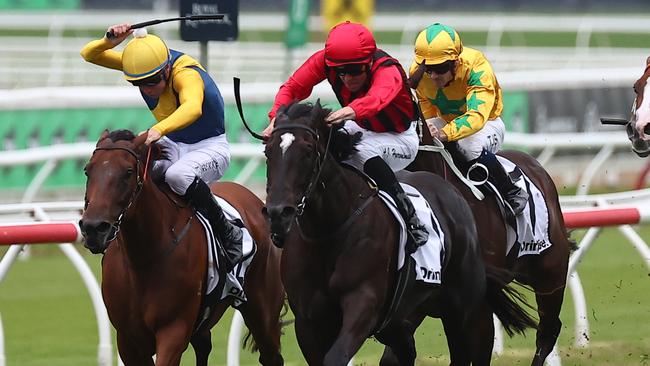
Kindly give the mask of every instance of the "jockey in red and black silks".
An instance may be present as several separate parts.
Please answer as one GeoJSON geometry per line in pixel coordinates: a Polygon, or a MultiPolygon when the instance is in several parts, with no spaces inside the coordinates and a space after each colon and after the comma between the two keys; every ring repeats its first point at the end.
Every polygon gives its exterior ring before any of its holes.
{"type": "Polygon", "coordinates": [[[350,134],[361,133],[361,140],[357,146],[357,150],[346,162],[372,177],[380,188],[392,196],[409,228],[409,241],[414,249],[427,241],[428,233],[421,224],[410,201],[397,181],[394,172],[405,168],[414,160],[420,143],[415,128],[416,106],[409,89],[406,73],[398,61],[377,47],[372,33],[363,25],[349,22],[337,24],[329,33],[324,49],[317,51],[302,64],[279,89],[269,116],[270,123],[263,133],[266,138],[271,138],[277,110],[282,106],[309,98],[314,86],[328,79],[342,108],[331,112],[324,120],[329,124],[342,124],[350,134]]]}
{"type": "Polygon", "coordinates": [[[405,72],[400,66],[398,61],[390,56],[384,51],[379,49],[374,53],[373,58],[369,72],[369,84],[359,92],[354,93],[345,87],[335,69],[331,67],[326,67],[327,78],[339,102],[343,106],[347,106],[357,98],[363,97],[370,87],[374,78],[379,78],[394,77],[394,74],[381,73],[380,69],[395,65],[403,81],[402,85],[404,86],[398,93],[398,97],[394,98],[392,103],[391,103],[374,115],[361,120],[357,119],[356,123],[366,129],[377,132],[402,132],[407,130],[410,126],[412,121],[416,119],[414,103],[410,98],[410,92],[408,88],[407,79],[405,72]]]}

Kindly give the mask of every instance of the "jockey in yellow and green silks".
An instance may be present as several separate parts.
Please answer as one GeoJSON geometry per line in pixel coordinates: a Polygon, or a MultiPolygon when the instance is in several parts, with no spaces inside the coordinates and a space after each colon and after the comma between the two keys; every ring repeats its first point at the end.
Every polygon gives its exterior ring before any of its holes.
{"type": "Polygon", "coordinates": [[[513,183],[497,159],[494,154],[502,148],[505,132],[505,126],[501,118],[503,107],[502,91],[491,65],[481,51],[463,46],[460,36],[452,27],[436,22],[420,32],[415,41],[414,60],[410,68],[410,74],[422,112],[432,135],[442,141],[457,142],[459,151],[469,163],[478,163],[484,165],[489,172],[489,180],[498,188],[515,214],[522,213],[528,200],[528,194],[513,183]]]}

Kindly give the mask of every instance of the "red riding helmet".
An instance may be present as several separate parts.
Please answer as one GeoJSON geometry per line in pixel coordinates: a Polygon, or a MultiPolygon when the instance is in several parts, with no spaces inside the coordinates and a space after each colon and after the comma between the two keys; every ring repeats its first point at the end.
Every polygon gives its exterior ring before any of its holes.
{"type": "Polygon", "coordinates": [[[327,66],[332,67],[353,63],[370,63],[371,59],[377,48],[375,40],[372,34],[366,27],[360,24],[347,21],[337,25],[331,29],[325,44],[325,61],[327,66]]]}

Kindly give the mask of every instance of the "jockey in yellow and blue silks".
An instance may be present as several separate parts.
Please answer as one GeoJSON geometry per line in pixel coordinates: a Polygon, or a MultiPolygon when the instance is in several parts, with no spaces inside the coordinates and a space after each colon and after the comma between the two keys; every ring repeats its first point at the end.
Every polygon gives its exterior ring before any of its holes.
{"type": "Polygon", "coordinates": [[[114,34],[114,38],[105,37],[90,42],[81,50],[81,55],[86,61],[105,67],[122,71],[126,80],[138,88],[145,102],[157,121],[146,133],[146,144],[155,143],[160,146],[165,157],[154,162],[153,175],[162,177],[174,192],[184,197],[200,212],[209,219],[220,242],[224,248],[226,263],[220,270],[227,272],[241,259],[242,230],[228,221],[218,203],[214,198],[207,183],[216,181],[222,177],[230,161],[230,148],[225,134],[224,113],[224,101],[216,84],[206,71],[195,59],[181,52],[168,48],[164,41],[142,29],[136,31],[135,36],[121,52],[113,49],[134,32],[127,23],[108,27],[108,33],[114,34]]]}
{"type": "Polygon", "coordinates": [[[420,32],[415,40],[415,58],[410,68],[411,86],[415,88],[419,104],[431,134],[443,142],[448,141],[456,141],[460,152],[470,164],[478,163],[484,165],[489,172],[488,179],[503,194],[506,201],[516,215],[522,212],[528,202],[528,193],[514,184],[494,154],[501,149],[506,128],[500,117],[503,109],[502,91],[490,64],[481,51],[464,46],[458,33],[451,27],[436,22],[420,32]]]}

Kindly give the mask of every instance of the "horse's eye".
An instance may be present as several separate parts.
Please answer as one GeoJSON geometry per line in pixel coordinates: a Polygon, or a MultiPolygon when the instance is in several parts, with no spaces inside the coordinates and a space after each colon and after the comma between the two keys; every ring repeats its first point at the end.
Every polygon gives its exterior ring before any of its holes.
{"type": "Polygon", "coordinates": [[[83,170],[85,176],[88,177],[88,171],[87,167],[84,167],[83,170]]]}
{"type": "Polygon", "coordinates": [[[134,169],[132,168],[128,168],[125,173],[125,174],[127,178],[132,176],[134,172],[134,169]]]}

